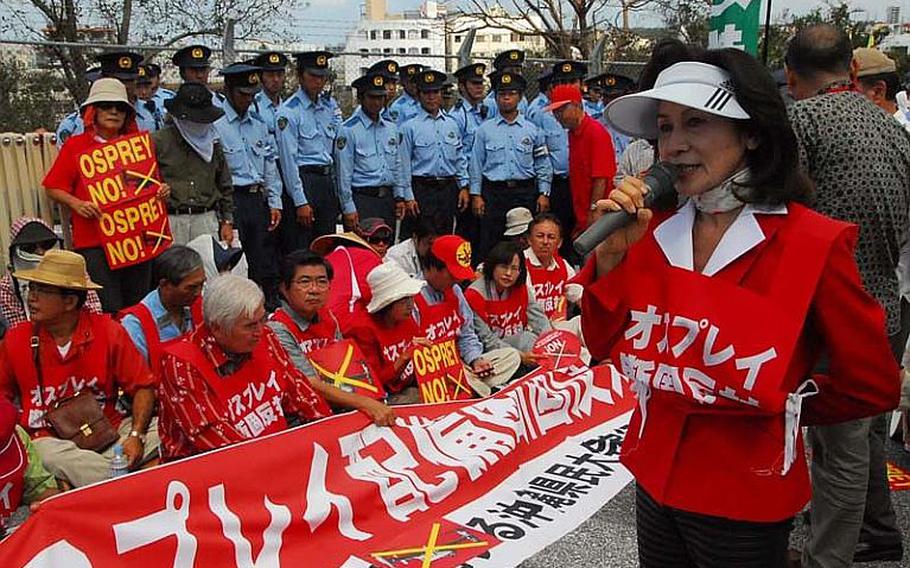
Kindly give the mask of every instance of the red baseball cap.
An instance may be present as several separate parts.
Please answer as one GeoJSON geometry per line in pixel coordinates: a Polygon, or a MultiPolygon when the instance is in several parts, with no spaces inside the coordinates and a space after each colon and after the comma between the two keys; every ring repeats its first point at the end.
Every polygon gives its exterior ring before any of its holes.
{"type": "Polygon", "coordinates": [[[563,84],[554,87],[551,94],[551,103],[545,107],[546,111],[551,112],[570,103],[582,104],[582,94],[580,89],[577,85],[563,84]]]}
{"type": "Polygon", "coordinates": [[[471,244],[457,235],[444,235],[435,239],[431,247],[432,254],[444,262],[450,273],[458,280],[469,280],[474,278],[474,272],[471,266],[471,244]]]}

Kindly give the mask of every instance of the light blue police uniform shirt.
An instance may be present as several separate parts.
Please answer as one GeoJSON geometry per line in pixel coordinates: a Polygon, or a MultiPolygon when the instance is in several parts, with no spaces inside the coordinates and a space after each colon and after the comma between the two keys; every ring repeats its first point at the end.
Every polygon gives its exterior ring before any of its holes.
{"type": "Polygon", "coordinates": [[[416,115],[421,109],[420,104],[406,92],[403,92],[388,108],[388,115],[399,127],[405,122],[416,115]]]}
{"type": "Polygon", "coordinates": [[[315,102],[310,99],[303,90],[299,89],[295,94],[282,103],[276,115],[276,134],[281,168],[288,192],[296,208],[307,204],[299,171],[300,166],[328,166],[332,164],[335,139],[341,125],[341,111],[334,99],[330,97],[319,96],[315,102]]]}
{"type": "Polygon", "coordinates": [[[253,107],[251,107],[266,124],[270,133],[275,139],[277,146],[277,128],[276,123],[278,110],[282,102],[275,103],[265,94],[264,90],[260,90],[254,97],[253,107]]]}
{"type": "Polygon", "coordinates": [[[56,145],[58,150],[68,138],[73,135],[84,133],[84,126],[79,109],[63,117],[56,131],[56,145]]]}
{"type": "Polygon", "coordinates": [[[137,99],[134,104],[138,129],[153,132],[157,131],[162,126],[162,118],[145,105],[145,100],[141,99],[137,99]]]}
{"type": "Polygon", "coordinates": [[[157,105],[163,109],[164,107],[163,102],[175,97],[176,93],[169,89],[159,87],[156,91],[154,95],[152,96],[152,100],[155,100],[157,105]]]}
{"type": "MultiPolygon", "coordinates": [[[[159,341],[164,342],[174,339],[192,331],[194,324],[189,307],[184,307],[183,312],[184,325],[182,329],[177,326],[169,312],[168,312],[163,305],[157,288],[147,294],[140,302],[149,309],[158,330],[159,341]]],[[[147,361],[148,359],[148,343],[144,331],[138,318],[131,314],[124,317],[121,322],[137,349],[147,361]]]]}
{"type": "Polygon", "coordinates": [[[434,118],[425,109],[421,108],[416,116],[407,121],[401,126],[402,138],[401,148],[402,168],[405,182],[410,189],[412,176],[439,177],[456,177],[459,188],[468,187],[467,156],[462,145],[461,132],[457,122],[444,111],[440,110],[434,118]]]}
{"type": "Polygon", "coordinates": [[[484,177],[492,181],[521,180],[536,178],[538,193],[549,196],[552,174],[552,168],[543,135],[536,125],[519,113],[515,120],[509,122],[498,113],[494,117],[481,124],[475,134],[470,172],[470,194],[481,195],[482,180],[484,177]]]}
{"type": "Polygon", "coordinates": [[[272,138],[265,123],[256,115],[248,111],[241,118],[230,103],[226,103],[223,108],[226,113],[214,123],[226,160],[231,171],[233,185],[238,186],[262,184],[266,187],[268,204],[271,209],[282,209],[281,194],[282,188],[276,165],[276,153],[271,143],[272,138]]]}
{"type": "MultiPolygon", "coordinates": [[[[498,107],[496,101],[496,95],[495,90],[491,89],[483,101],[484,106],[487,108],[487,120],[491,119],[491,118],[499,115],[498,107]]],[[[519,112],[526,116],[529,109],[529,104],[527,99],[523,94],[518,106],[519,112]]]]}
{"type": "Polygon", "coordinates": [[[477,129],[484,120],[481,109],[486,109],[482,101],[473,107],[463,99],[460,99],[453,107],[449,114],[455,121],[458,124],[462,140],[462,148],[469,163],[470,161],[470,156],[473,145],[474,136],[477,129]]]}
{"type": "Polygon", "coordinates": [[[586,113],[596,120],[600,120],[603,115],[604,110],[604,106],[602,102],[594,103],[585,99],[583,102],[583,107],[586,113]]]}
{"type": "Polygon", "coordinates": [[[336,140],[334,155],[337,173],[337,184],[342,212],[346,214],[354,213],[356,209],[353,199],[353,188],[360,187],[393,186],[394,197],[413,201],[413,196],[403,182],[399,149],[400,139],[399,131],[396,125],[380,116],[378,120],[374,122],[359,108],[348,120],[344,122],[336,140]]]}
{"type": "Polygon", "coordinates": [[[567,176],[569,165],[569,145],[567,132],[558,121],[553,114],[544,108],[551,103],[545,93],[540,93],[531,105],[528,117],[542,132],[550,158],[553,175],[567,176]]]}

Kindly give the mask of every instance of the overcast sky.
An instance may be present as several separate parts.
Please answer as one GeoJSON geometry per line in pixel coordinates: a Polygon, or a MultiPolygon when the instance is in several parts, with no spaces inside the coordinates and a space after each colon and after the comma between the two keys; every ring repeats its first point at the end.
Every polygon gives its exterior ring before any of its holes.
{"type": "MultiPolygon", "coordinates": [[[[346,30],[353,28],[359,16],[361,0],[309,0],[309,7],[299,10],[292,19],[296,33],[302,41],[315,44],[334,43],[343,43],[346,30]]],[[[884,19],[887,7],[894,5],[901,6],[902,19],[910,22],[910,0],[852,0],[850,4],[858,9],[865,10],[868,15],[862,19],[884,19]]],[[[791,13],[802,14],[818,6],[825,6],[822,0],[772,0],[772,17],[777,20],[786,7],[791,13]]],[[[657,26],[661,24],[657,13],[641,12],[633,15],[632,24],[636,26],[657,26]]],[[[391,14],[407,9],[417,9],[423,0],[388,0],[388,9],[391,14]]],[[[463,5],[469,7],[468,1],[462,0],[448,3],[454,6],[463,5]]],[[[508,8],[510,0],[502,0],[502,4],[508,8]]],[[[298,0],[302,3],[307,0],[298,0]]]]}

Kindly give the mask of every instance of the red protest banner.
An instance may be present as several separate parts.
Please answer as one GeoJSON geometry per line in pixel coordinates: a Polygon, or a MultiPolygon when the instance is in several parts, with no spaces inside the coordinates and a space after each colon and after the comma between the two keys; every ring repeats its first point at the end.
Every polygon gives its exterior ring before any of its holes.
{"type": "Polygon", "coordinates": [[[548,372],[529,376],[488,398],[446,404],[399,407],[396,427],[376,427],[363,413],[349,413],[49,498],[25,524],[0,544],[0,567],[83,568],[138,565],[144,568],[212,566],[220,568],[302,566],[358,568],[404,566],[440,568],[466,562],[477,568],[513,566],[575,528],[612,498],[632,478],[618,462],[618,453],[634,398],[625,394],[627,379],[604,367],[568,373],[548,372]]]}
{"type": "Polygon", "coordinates": [[[427,404],[474,398],[474,393],[467,381],[464,371],[464,365],[460,359],[456,341],[452,338],[425,346],[419,346],[415,348],[412,358],[416,377],[422,401],[427,404]]]}
{"type": "Polygon", "coordinates": [[[78,159],[80,175],[88,190],[93,202],[101,208],[102,215],[98,222],[108,263],[112,269],[122,268],[155,258],[171,244],[172,240],[165,206],[156,196],[158,189],[161,185],[153,143],[148,131],[123,136],[112,140],[81,155],[78,159]]]}
{"type": "Polygon", "coordinates": [[[374,379],[364,356],[358,346],[352,341],[345,339],[325,347],[311,351],[307,355],[310,362],[323,380],[346,392],[351,392],[379,400],[385,399],[386,393],[381,384],[374,379]]]}
{"type": "Polygon", "coordinates": [[[574,366],[580,366],[584,364],[581,356],[582,348],[580,338],[568,331],[555,329],[541,335],[535,342],[532,348],[532,353],[545,356],[538,362],[544,369],[559,369],[574,366]]]}

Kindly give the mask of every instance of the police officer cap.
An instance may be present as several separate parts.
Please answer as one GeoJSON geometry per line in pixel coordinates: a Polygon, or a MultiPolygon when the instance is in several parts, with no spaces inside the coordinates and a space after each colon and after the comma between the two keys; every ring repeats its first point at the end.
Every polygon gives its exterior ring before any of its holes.
{"type": "Polygon", "coordinates": [[[146,67],[150,77],[152,78],[159,77],[162,72],[161,66],[155,63],[146,63],[144,66],[146,67]]]}
{"type": "Polygon", "coordinates": [[[526,88],[526,80],[519,74],[507,71],[505,72],[494,73],[491,77],[493,88],[496,92],[511,91],[516,91],[523,92],[526,88]]]}
{"type": "Polygon", "coordinates": [[[377,62],[368,69],[368,73],[382,73],[386,79],[397,81],[398,79],[399,66],[397,62],[391,59],[388,59],[377,62]]]}
{"type": "Polygon", "coordinates": [[[388,80],[387,76],[384,72],[372,71],[357,79],[352,83],[352,87],[357,90],[359,95],[386,95],[385,86],[388,80]]]}
{"type": "Polygon", "coordinates": [[[399,66],[399,75],[402,81],[410,79],[415,79],[418,74],[426,67],[421,64],[407,64],[409,65],[399,66]]]}
{"type": "Polygon", "coordinates": [[[259,67],[264,71],[280,71],[285,70],[289,60],[287,56],[279,52],[272,51],[260,54],[253,59],[253,64],[259,67]]]}
{"type": "Polygon", "coordinates": [[[519,67],[523,65],[525,58],[524,51],[515,49],[500,52],[494,59],[493,65],[496,70],[500,70],[511,67],[519,67]]]}
{"type": "Polygon", "coordinates": [[[552,66],[552,82],[557,83],[569,81],[580,80],[587,74],[587,67],[584,63],[566,60],[558,62],[552,66]]]}
{"type": "Polygon", "coordinates": [[[93,66],[85,71],[84,79],[89,83],[92,83],[101,77],[101,66],[93,66]]]}
{"type": "Polygon", "coordinates": [[[101,67],[101,75],[105,77],[110,77],[125,80],[134,80],[138,78],[139,72],[139,65],[143,57],[137,53],[125,51],[114,51],[101,54],[96,58],[101,67]]]}
{"type": "Polygon", "coordinates": [[[260,89],[259,73],[262,69],[259,67],[250,65],[246,63],[234,63],[222,69],[220,73],[224,78],[224,82],[226,87],[234,89],[246,94],[256,94],[260,89]]]}
{"type": "Polygon", "coordinates": [[[150,84],[152,80],[151,73],[148,65],[140,65],[138,69],[138,73],[137,84],[150,84]]]}
{"type": "Polygon", "coordinates": [[[600,86],[603,88],[606,93],[625,93],[633,90],[636,86],[636,82],[632,79],[626,76],[617,74],[607,73],[601,76],[600,86]]]}
{"type": "Polygon", "coordinates": [[[329,71],[329,59],[333,57],[333,54],[327,51],[311,51],[294,54],[298,70],[307,72],[314,75],[323,76],[327,75],[329,71]]]}
{"type": "Polygon", "coordinates": [[[447,74],[434,70],[428,69],[420,72],[417,77],[417,87],[419,91],[425,91],[440,90],[450,85],[447,80],[447,74]]]}
{"type": "Polygon", "coordinates": [[[172,58],[172,63],[179,68],[204,68],[210,66],[210,58],[212,53],[211,49],[203,45],[190,45],[175,52],[172,58]]]}
{"type": "Polygon", "coordinates": [[[473,63],[460,68],[453,73],[460,81],[483,81],[486,70],[486,65],[482,63],[473,63]]]}

